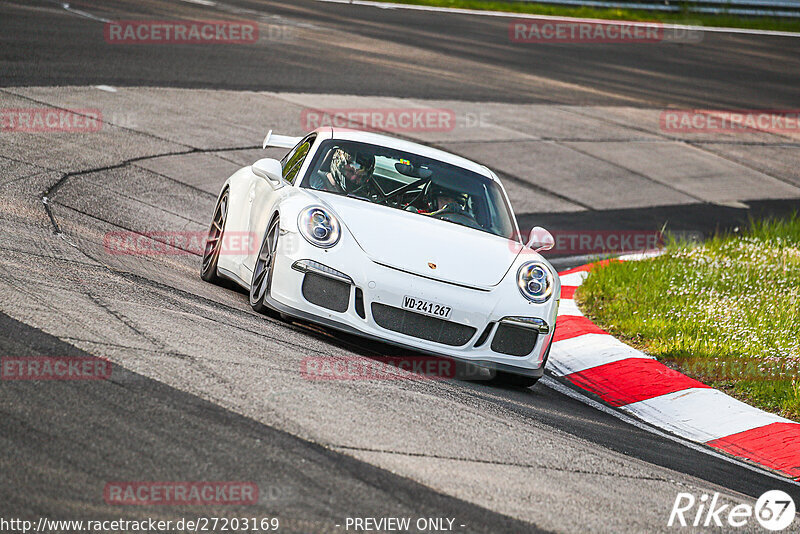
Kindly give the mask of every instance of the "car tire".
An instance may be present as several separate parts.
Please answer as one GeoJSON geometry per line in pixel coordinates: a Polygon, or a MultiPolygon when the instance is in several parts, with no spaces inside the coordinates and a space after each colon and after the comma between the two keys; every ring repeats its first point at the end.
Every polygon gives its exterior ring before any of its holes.
{"type": "Polygon", "coordinates": [[[226,188],[221,195],[217,203],[206,240],[202,261],[201,272],[201,277],[204,281],[212,283],[219,283],[220,279],[217,269],[218,259],[222,248],[224,231],[227,217],[229,194],[229,190],[226,188]]]}
{"type": "MultiPolygon", "coordinates": [[[[521,375],[500,371],[496,371],[495,375],[489,382],[490,384],[504,386],[527,388],[531,387],[537,383],[540,377],[533,377],[521,375]]],[[[542,366],[544,367],[548,361],[553,342],[554,334],[542,361],[542,366]]]]}
{"type": "Polygon", "coordinates": [[[505,386],[525,388],[531,387],[537,383],[539,379],[539,377],[524,376],[502,371],[496,371],[494,377],[489,382],[490,384],[498,386],[505,386]]]}
{"type": "Polygon", "coordinates": [[[270,291],[272,279],[272,273],[274,264],[274,260],[277,250],[280,231],[280,219],[276,215],[270,222],[261,244],[254,268],[249,291],[249,298],[251,306],[256,312],[266,314],[273,315],[271,309],[266,305],[265,300],[270,291]]]}

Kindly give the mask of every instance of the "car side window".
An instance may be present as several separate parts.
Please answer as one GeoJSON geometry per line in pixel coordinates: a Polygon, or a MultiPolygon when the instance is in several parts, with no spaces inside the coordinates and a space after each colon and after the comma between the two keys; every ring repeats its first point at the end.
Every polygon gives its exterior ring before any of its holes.
{"type": "Polygon", "coordinates": [[[286,181],[293,184],[302,165],[314,141],[314,137],[312,136],[304,139],[281,161],[282,164],[283,176],[286,181]]]}

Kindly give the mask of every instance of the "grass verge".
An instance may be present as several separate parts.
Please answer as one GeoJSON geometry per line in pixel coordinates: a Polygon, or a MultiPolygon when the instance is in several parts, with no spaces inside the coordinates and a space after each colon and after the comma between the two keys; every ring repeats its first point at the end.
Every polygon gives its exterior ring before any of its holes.
{"type": "Polygon", "coordinates": [[[682,372],[760,408],[800,421],[800,243],[800,217],[796,214],[790,218],[755,222],[740,235],[719,236],[699,245],[670,242],[664,255],[644,261],[616,262],[594,269],[577,292],[576,299],[588,317],[612,334],[682,372]]]}
{"type": "Polygon", "coordinates": [[[800,20],[774,17],[748,17],[729,15],[711,15],[688,12],[676,12],[666,13],[642,10],[560,6],[522,2],[509,2],[486,0],[376,0],[385,2],[454,8],[509,12],[514,13],[586,18],[633,21],[648,21],[666,23],[768,30],[779,31],[800,32],[800,20]]]}

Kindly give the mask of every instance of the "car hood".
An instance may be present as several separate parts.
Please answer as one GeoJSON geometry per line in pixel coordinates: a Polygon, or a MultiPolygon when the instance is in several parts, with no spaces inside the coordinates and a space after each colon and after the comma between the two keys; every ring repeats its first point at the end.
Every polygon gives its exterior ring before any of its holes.
{"type": "Polygon", "coordinates": [[[370,259],[377,263],[430,278],[471,287],[488,288],[501,282],[518,255],[520,246],[514,242],[502,237],[472,229],[453,223],[430,218],[425,216],[334,194],[318,193],[318,198],[335,212],[370,259]]]}

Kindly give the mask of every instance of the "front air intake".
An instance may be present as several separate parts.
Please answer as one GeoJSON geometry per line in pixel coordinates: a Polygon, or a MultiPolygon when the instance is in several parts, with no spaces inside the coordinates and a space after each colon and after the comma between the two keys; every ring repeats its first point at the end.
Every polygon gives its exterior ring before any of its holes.
{"type": "Polygon", "coordinates": [[[473,337],[477,329],[469,326],[378,303],[372,303],[371,308],[373,318],[378,325],[386,329],[422,339],[452,346],[463,346],[473,337]]]}
{"type": "Polygon", "coordinates": [[[350,299],[350,289],[351,285],[342,281],[323,275],[318,274],[314,272],[306,272],[303,279],[302,286],[302,294],[307,301],[318,306],[337,312],[344,312],[348,310],[350,299]]]}
{"type": "Polygon", "coordinates": [[[492,351],[502,354],[521,357],[529,355],[534,349],[538,338],[538,333],[535,329],[501,322],[498,326],[492,339],[491,347],[492,351]]]}

